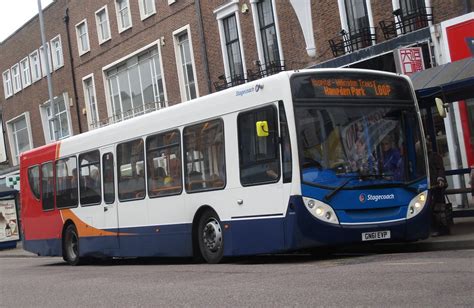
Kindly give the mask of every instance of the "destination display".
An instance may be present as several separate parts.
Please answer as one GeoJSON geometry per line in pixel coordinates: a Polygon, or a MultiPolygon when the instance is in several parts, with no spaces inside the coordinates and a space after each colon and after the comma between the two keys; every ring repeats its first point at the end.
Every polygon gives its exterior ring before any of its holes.
{"type": "Polygon", "coordinates": [[[293,96],[296,98],[331,98],[364,99],[382,99],[411,100],[410,88],[405,80],[397,77],[391,78],[384,76],[365,75],[360,73],[356,74],[315,74],[308,76],[298,76],[293,78],[292,83],[293,96]]]}

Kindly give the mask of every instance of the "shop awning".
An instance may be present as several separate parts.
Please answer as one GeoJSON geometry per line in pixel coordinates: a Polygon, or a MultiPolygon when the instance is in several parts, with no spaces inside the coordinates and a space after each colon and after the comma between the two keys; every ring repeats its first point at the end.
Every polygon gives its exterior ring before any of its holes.
{"type": "Polygon", "coordinates": [[[411,76],[418,99],[421,104],[431,104],[436,96],[437,97],[441,98],[446,102],[451,102],[470,98],[474,98],[474,57],[470,57],[465,59],[449,63],[418,72],[411,76]]]}

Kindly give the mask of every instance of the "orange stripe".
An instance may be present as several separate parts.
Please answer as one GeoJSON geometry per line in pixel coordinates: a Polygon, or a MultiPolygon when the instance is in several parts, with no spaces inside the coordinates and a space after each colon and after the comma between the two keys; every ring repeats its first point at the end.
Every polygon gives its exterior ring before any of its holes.
{"type": "MultiPolygon", "coordinates": [[[[79,218],[69,209],[64,209],[60,211],[63,223],[68,220],[73,221],[77,229],[79,237],[105,236],[118,236],[120,233],[107,231],[95,228],[91,226],[84,222],[79,218]]],[[[127,234],[120,234],[123,235],[129,235],[127,234]]]]}

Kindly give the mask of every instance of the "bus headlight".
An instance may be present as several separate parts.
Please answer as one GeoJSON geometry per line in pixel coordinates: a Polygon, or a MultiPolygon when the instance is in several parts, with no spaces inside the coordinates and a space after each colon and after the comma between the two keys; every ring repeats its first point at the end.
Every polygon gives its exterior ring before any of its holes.
{"type": "Polygon", "coordinates": [[[322,202],[321,201],[305,197],[303,197],[303,200],[306,207],[311,214],[316,218],[322,221],[329,223],[335,224],[339,224],[339,222],[335,212],[334,211],[331,206],[322,202]]]}
{"type": "Polygon", "coordinates": [[[410,201],[407,212],[406,218],[408,219],[412,218],[420,213],[423,209],[426,203],[427,199],[427,191],[423,191],[410,201]]]}

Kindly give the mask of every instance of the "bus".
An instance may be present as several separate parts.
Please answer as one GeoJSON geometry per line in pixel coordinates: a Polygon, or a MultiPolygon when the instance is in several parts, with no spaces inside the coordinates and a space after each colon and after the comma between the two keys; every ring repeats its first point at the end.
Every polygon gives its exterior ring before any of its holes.
{"type": "Polygon", "coordinates": [[[351,69],[310,69],[284,72],[65,139],[22,153],[20,160],[20,176],[27,180],[21,187],[21,208],[24,249],[42,256],[60,256],[72,266],[90,258],[137,257],[193,257],[209,263],[219,263],[223,257],[289,252],[328,246],[362,243],[417,241],[428,237],[430,232],[430,216],[427,154],[420,114],[411,82],[407,77],[385,72],[351,69]]]}

